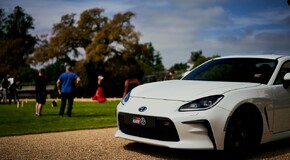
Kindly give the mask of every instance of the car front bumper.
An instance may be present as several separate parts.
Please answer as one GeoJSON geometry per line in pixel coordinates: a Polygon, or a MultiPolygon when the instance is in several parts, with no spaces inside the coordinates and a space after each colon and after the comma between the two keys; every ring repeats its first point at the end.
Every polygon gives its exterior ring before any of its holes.
{"type": "MultiPolygon", "coordinates": [[[[217,106],[205,111],[179,112],[176,106],[180,106],[183,104],[177,101],[173,106],[170,102],[164,101],[161,104],[167,107],[166,112],[162,112],[156,106],[161,106],[160,102],[154,102],[146,103],[146,106],[149,106],[147,114],[141,114],[137,112],[132,112],[130,107],[119,104],[117,112],[118,122],[118,130],[115,134],[115,137],[122,138],[143,143],[172,148],[183,149],[210,150],[222,150],[224,141],[224,128],[229,112],[217,106]],[[133,123],[134,119],[149,119],[149,121],[153,121],[154,125],[144,126],[141,124],[137,124],[133,123]],[[176,107],[169,107],[174,106],[176,107]]],[[[138,105],[133,103],[132,105],[138,105]]]]}

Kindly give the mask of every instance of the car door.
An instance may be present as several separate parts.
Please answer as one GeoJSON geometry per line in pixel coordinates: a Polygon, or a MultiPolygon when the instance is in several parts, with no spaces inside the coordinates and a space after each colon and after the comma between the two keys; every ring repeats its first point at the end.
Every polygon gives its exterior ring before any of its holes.
{"type": "Polygon", "coordinates": [[[290,61],[288,61],[284,63],[280,69],[276,79],[273,86],[273,94],[274,100],[273,98],[274,110],[274,117],[273,128],[273,132],[276,133],[287,131],[289,131],[290,129],[290,87],[287,89],[284,88],[282,82],[283,84],[283,78],[286,73],[290,72],[290,61]]]}

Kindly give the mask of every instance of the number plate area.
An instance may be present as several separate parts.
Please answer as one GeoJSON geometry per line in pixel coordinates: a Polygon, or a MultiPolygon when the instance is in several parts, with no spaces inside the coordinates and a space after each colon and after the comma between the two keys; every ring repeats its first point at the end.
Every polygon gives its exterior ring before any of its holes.
{"type": "Polygon", "coordinates": [[[155,119],[156,118],[147,116],[135,115],[126,115],[124,118],[124,120],[125,124],[130,125],[140,126],[144,127],[155,128],[155,119]]]}

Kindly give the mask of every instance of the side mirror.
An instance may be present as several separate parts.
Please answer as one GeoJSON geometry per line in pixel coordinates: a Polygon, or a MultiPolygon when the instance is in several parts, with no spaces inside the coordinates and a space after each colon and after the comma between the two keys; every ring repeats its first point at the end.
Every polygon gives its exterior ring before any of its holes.
{"type": "Polygon", "coordinates": [[[286,89],[288,89],[290,85],[290,73],[286,73],[283,78],[283,87],[286,89]]]}

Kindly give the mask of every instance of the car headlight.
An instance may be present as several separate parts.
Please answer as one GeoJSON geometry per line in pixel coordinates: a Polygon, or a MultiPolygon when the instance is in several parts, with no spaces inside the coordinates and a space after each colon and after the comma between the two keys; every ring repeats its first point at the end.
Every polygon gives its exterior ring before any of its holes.
{"type": "Polygon", "coordinates": [[[121,102],[123,105],[128,102],[130,98],[130,93],[132,92],[128,92],[126,96],[123,98],[121,102]]]}
{"type": "Polygon", "coordinates": [[[224,96],[222,95],[213,95],[215,96],[211,96],[198,99],[184,105],[179,108],[179,111],[182,112],[189,111],[204,110],[208,109],[216,105],[224,96]]]}

